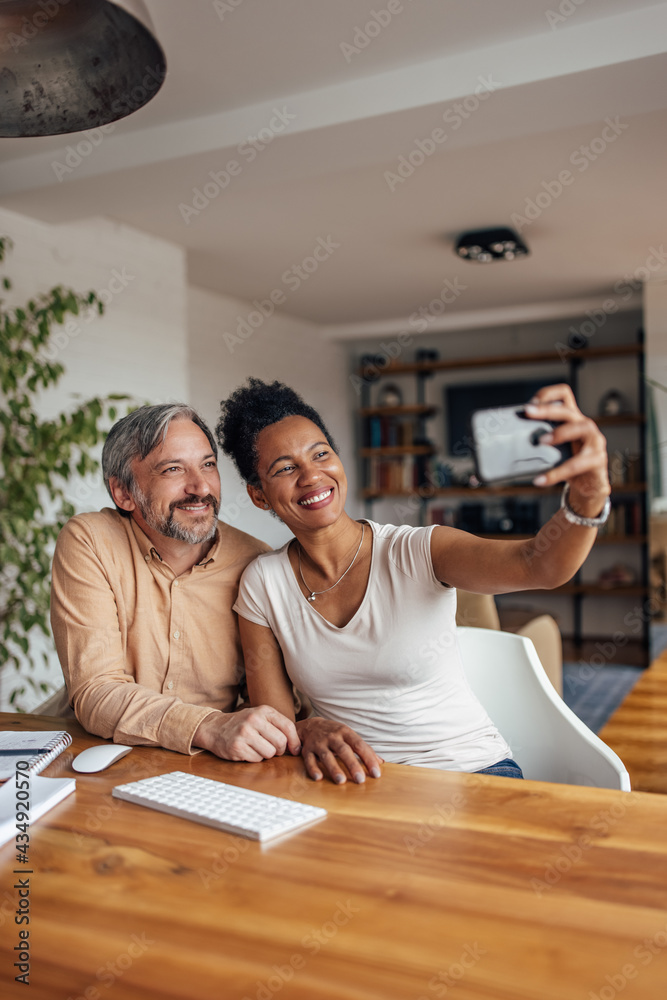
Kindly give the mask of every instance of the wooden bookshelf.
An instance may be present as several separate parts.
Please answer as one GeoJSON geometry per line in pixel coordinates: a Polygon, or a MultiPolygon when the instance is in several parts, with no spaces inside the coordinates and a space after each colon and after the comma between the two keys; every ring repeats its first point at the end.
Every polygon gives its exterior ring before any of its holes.
{"type": "MultiPolygon", "coordinates": [[[[374,378],[403,374],[414,374],[441,371],[452,371],[469,368],[545,363],[552,362],[567,363],[605,359],[615,357],[643,355],[643,344],[626,344],[587,348],[578,350],[570,350],[566,354],[555,351],[525,352],[514,355],[496,355],[447,359],[409,363],[392,362],[380,367],[373,366],[377,372],[374,378]]],[[[366,377],[370,367],[359,366],[358,373],[362,378],[366,377]]]]}
{"type": "Polygon", "coordinates": [[[362,408],[359,412],[361,417],[380,416],[415,416],[428,417],[434,415],[437,411],[437,407],[428,405],[418,405],[383,406],[362,408]]]}
{"type": "MultiPolygon", "coordinates": [[[[439,409],[428,402],[426,384],[434,374],[529,365],[558,365],[568,373],[559,379],[545,373],[545,379],[568,381],[578,395],[578,379],[588,363],[617,358],[633,359],[637,370],[638,398],[636,411],[592,416],[601,429],[633,428],[639,442],[635,452],[642,455],[640,435],[646,423],[643,389],[643,346],[641,342],[583,348],[488,355],[409,362],[394,361],[376,365],[370,360],[357,368],[362,381],[360,417],[363,425],[362,447],[358,451],[363,465],[361,495],[366,503],[367,516],[372,517],[372,504],[384,498],[418,500],[423,524],[431,505],[452,503],[447,516],[459,519],[461,502],[486,507],[508,501],[508,514],[520,528],[522,515],[521,501],[546,501],[538,510],[542,521],[555,509],[562,486],[542,490],[528,482],[506,485],[473,487],[466,485],[438,486],[430,482],[429,457],[436,453],[436,447],[428,443],[428,421],[439,409]],[[395,376],[413,376],[415,380],[415,403],[396,406],[372,406],[371,387],[395,376]],[[400,423],[398,443],[386,434],[387,421],[400,423]],[[402,465],[401,471],[386,465],[392,462],[402,465]]],[[[646,499],[647,486],[641,457],[634,468],[624,465],[620,475],[633,476],[642,481],[613,483],[612,490],[613,511],[608,534],[599,533],[594,551],[603,548],[611,563],[634,550],[639,552],[640,571],[635,585],[612,587],[582,582],[579,575],[570,583],[550,593],[570,598],[572,603],[574,642],[582,643],[583,605],[586,600],[610,596],[630,599],[645,598],[649,595],[646,499]]],[[[501,539],[528,539],[530,534],[493,531],[482,536],[501,539]]],[[[644,616],[643,649],[648,650],[648,616],[644,616]]],[[[490,528],[495,516],[488,518],[483,511],[480,516],[490,528]]],[[[460,519],[464,523],[473,524],[471,511],[460,519]]],[[[545,596],[545,591],[532,591],[533,595],[545,596]]]]}

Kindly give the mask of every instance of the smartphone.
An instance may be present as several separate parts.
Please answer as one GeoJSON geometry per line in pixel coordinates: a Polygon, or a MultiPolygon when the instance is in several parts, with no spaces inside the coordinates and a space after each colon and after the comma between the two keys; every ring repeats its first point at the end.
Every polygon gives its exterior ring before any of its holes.
{"type": "Polygon", "coordinates": [[[555,467],[571,456],[572,452],[569,443],[559,446],[541,443],[542,436],[550,432],[557,424],[548,420],[529,418],[525,412],[525,404],[515,406],[499,407],[475,411],[471,418],[471,426],[477,477],[483,483],[530,479],[555,467]]]}

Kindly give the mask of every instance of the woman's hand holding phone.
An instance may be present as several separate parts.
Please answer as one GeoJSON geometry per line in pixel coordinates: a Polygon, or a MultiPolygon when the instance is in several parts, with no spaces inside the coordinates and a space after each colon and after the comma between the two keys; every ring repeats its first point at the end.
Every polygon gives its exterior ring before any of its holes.
{"type": "Polygon", "coordinates": [[[608,460],[606,440],[594,421],[582,413],[577,404],[571,388],[566,383],[542,388],[525,408],[526,415],[533,419],[553,421],[556,425],[549,435],[550,443],[557,446],[570,444],[572,456],[552,469],[541,474],[532,482],[541,487],[566,482],[570,485],[570,504],[577,513],[585,517],[597,517],[611,491],[608,475],[608,460]]]}

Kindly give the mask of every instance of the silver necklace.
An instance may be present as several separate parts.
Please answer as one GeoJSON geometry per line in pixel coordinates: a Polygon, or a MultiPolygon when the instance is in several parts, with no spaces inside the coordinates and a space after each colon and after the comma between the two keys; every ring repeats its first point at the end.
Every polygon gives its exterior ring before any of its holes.
{"type": "Polygon", "coordinates": [[[307,591],[310,591],[310,595],[307,599],[314,603],[315,597],[328,592],[339,584],[352,567],[358,555],[363,543],[365,528],[365,524],[362,524],[362,535],[359,545],[351,562],[345,571],[333,585],[325,590],[318,592],[312,591],[304,579],[301,566],[301,545],[299,542],[298,557],[298,562],[299,574],[302,582],[307,591]]]}

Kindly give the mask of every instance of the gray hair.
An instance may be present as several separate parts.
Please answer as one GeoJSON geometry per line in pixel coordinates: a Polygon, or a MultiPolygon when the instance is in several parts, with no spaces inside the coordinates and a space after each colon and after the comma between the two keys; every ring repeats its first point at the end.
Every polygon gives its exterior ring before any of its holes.
{"type": "MultiPolygon", "coordinates": [[[[107,490],[113,499],[110,487],[110,481],[113,477],[131,494],[135,487],[132,464],[135,459],[143,460],[165,439],[170,423],[174,420],[184,419],[191,420],[203,431],[211,445],[212,452],[217,455],[217,444],[211,431],[196,411],[185,403],[167,403],[140,407],[115,423],[109,432],[104,445],[102,455],[102,470],[107,490]]],[[[122,514],[126,512],[117,507],[122,514]]]]}

